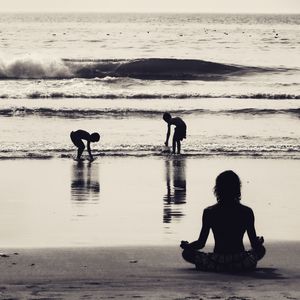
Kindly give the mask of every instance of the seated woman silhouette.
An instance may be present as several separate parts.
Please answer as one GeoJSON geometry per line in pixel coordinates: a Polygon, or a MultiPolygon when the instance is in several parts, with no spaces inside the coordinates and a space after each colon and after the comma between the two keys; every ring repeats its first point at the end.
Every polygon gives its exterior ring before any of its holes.
{"type": "Polygon", "coordinates": [[[217,176],[214,191],[217,200],[216,204],[208,207],[203,211],[202,226],[199,239],[191,243],[182,240],[180,247],[184,249],[182,255],[185,260],[195,265],[198,270],[219,272],[226,271],[230,272],[254,270],[258,262],[264,255],[266,250],[263,245],[264,240],[263,237],[257,237],[254,222],[254,215],[252,209],[244,205],[240,204],[241,192],[241,183],[237,174],[230,170],[221,173],[217,176]],[[210,228],[214,236],[215,244],[213,253],[208,253],[197,251],[205,246],[209,234],[210,228]],[[246,231],[252,247],[251,251],[245,251],[243,243],[243,237],[246,231]]]}

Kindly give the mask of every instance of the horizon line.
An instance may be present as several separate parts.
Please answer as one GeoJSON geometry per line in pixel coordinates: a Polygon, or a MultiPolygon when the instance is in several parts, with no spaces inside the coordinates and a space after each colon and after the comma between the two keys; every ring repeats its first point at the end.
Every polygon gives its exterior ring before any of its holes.
{"type": "Polygon", "coordinates": [[[64,13],[68,14],[70,13],[95,14],[99,13],[108,14],[194,14],[192,15],[199,14],[234,14],[251,15],[255,15],[259,14],[264,15],[299,15],[300,13],[300,12],[283,12],[285,13],[279,12],[232,12],[223,12],[219,11],[213,12],[205,11],[207,12],[198,12],[184,11],[180,12],[168,11],[153,11],[149,12],[139,11],[50,11],[52,10],[44,11],[29,11],[25,10],[15,11],[10,10],[12,11],[0,11],[0,14],[13,13],[64,13]]]}

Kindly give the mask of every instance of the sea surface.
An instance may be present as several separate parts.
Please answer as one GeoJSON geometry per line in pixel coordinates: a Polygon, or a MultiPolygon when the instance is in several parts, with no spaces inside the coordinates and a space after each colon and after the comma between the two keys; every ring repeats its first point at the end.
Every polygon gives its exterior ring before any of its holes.
{"type": "Polygon", "coordinates": [[[100,132],[101,142],[92,146],[95,155],[132,156],[158,156],[162,154],[166,131],[166,125],[162,119],[163,112],[168,111],[173,115],[182,117],[188,126],[187,137],[182,147],[184,156],[230,156],[299,159],[300,141],[300,59],[300,15],[144,14],[96,14],[0,14],[0,158],[68,158],[75,154],[75,150],[69,139],[70,131],[80,129],[100,132]]]}

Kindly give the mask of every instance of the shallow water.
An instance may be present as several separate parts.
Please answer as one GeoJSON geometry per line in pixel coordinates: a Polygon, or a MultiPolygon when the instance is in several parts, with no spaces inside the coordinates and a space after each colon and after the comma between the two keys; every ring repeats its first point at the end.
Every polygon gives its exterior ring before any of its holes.
{"type": "Polygon", "coordinates": [[[299,207],[297,199],[299,192],[299,160],[228,159],[203,159],[176,157],[153,158],[100,158],[91,164],[84,162],[79,164],[70,160],[13,160],[1,161],[1,170],[0,179],[2,183],[1,194],[0,223],[1,246],[7,247],[106,246],[129,245],[159,245],[178,244],[181,239],[192,240],[197,238],[201,224],[201,216],[203,208],[216,202],[212,192],[215,177],[226,169],[233,169],[240,175],[243,185],[243,203],[253,208],[256,218],[257,233],[264,236],[266,240],[299,240],[299,207]]]}
{"type": "Polygon", "coordinates": [[[298,104],[294,100],[278,101],[274,103],[269,103],[274,100],[231,100],[211,99],[167,100],[82,100],[67,99],[63,100],[8,100],[0,103],[1,120],[0,151],[0,158],[23,158],[70,157],[76,153],[69,137],[70,132],[79,129],[84,129],[90,132],[99,132],[101,136],[100,142],[92,144],[92,148],[95,155],[132,156],[156,156],[161,154],[166,136],[167,125],[162,119],[162,111],[169,111],[176,116],[181,116],[187,125],[187,139],[182,142],[182,149],[184,154],[190,156],[231,156],[299,159],[300,142],[299,111],[298,104]]]}

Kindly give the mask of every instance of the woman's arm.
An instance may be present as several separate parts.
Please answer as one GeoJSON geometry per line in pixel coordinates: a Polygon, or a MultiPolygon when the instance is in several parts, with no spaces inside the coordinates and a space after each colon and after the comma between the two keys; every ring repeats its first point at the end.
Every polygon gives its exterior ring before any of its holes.
{"type": "Polygon", "coordinates": [[[255,228],[255,220],[253,211],[250,209],[248,218],[247,227],[247,234],[251,244],[251,247],[254,249],[259,247],[263,244],[264,240],[263,237],[257,237],[256,231],[255,228]]]}
{"type": "Polygon", "coordinates": [[[181,242],[181,247],[184,249],[188,247],[189,247],[193,249],[202,249],[205,245],[209,234],[210,226],[208,211],[206,209],[203,211],[202,222],[202,226],[200,234],[198,240],[195,241],[191,243],[184,241],[181,242]]]}

